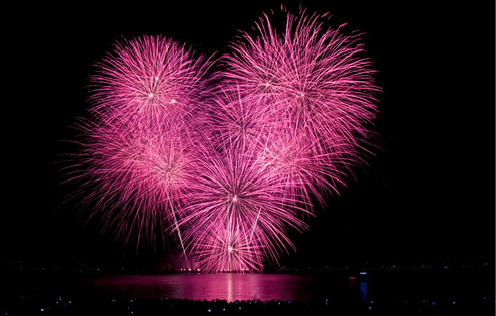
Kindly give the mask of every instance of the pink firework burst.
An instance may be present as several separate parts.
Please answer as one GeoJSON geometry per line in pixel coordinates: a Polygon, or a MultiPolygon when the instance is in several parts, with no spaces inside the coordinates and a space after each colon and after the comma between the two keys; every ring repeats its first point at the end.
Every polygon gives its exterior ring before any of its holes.
{"type": "Polygon", "coordinates": [[[99,66],[98,74],[93,77],[94,91],[92,97],[91,120],[83,121],[79,126],[82,133],[82,150],[78,158],[84,169],[81,174],[76,172],[73,179],[82,181],[80,193],[85,195],[84,202],[93,206],[90,217],[99,216],[103,224],[103,231],[115,229],[117,237],[125,241],[136,240],[138,245],[143,240],[154,242],[156,237],[162,235],[172,225],[177,224],[182,196],[196,175],[193,156],[201,151],[200,134],[195,126],[195,118],[192,114],[198,112],[201,104],[208,101],[205,74],[206,67],[199,58],[196,62],[190,58],[190,52],[177,44],[164,38],[147,36],[118,44],[113,55],[108,55],[99,66]]]}
{"type": "Polygon", "coordinates": [[[266,106],[266,102],[246,96],[242,96],[239,89],[228,86],[216,99],[212,112],[216,114],[211,123],[215,132],[214,143],[216,148],[222,152],[230,150],[234,147],[247,146],[272,176],[280,181],[282,186],[286,188],[285,194],[291,200],[297,200],[308,208],[312,207],[310,202],[312,195],[316,197],[324,204],[324,200],[321,194],[323,188],[317,185],[324,185],[328,187],[332,185],[328,179],[332,179],[332,174],[326,174],[327,168],[322,164],[328,156],[324,154],[317,155],[304,134],[300,134],[287,126],[286,122],[281,122],[278,116],[266,106]]]}
{"type": "Polygon", "coordinates": [[[113,53],[109,54],[98,64],[97,74],[92,77],[94,92],[91,99],[93,103],[91,111],[105,117],[113,125],[130,120],[133,125],[137,120],[153,120],[161,124],[164,117],[168,120],[183,120],[188,122],[194,119],[192,115],[211,93],[211,85],[207,84],[206,73],[211,63],[202,57],[194,59],[191,51],[171,40],[160,36],[144,36],[116,44],[113,53]]]}
{"type": "Polygon", "coordinates": [[[376,111],[374,94],[379,90],[374,84],[370,60],[362,57],[364,49],[359,40],[359,35],[344,35],[337,29],[326,28],[323,21],[327,15],[307,15],[303,9],[297,17],[287,12],[284,31],[280,34],[273,28],[266,14],[257,25],[257,33],[254,37],[244,32],[232,46],[233,54],[223,58],[228,70],[224,74],[229,83],[238,87],[242,96],[259,101],[259,111],[272,112],[272,117],[277,117],[274,140],[288,138],[297,139],[299,145],[292,141],[293,151],[310,151],[317,164],[306,169],[312,173],[308,178],[317,183],[317,187],[337,192],[345,174],[355,165],[361,161],[361,155],[366,151],[364,145],[371,134],[366,127],[374,120],[376,111]],[[322,181],[325,177],[329,181],[322,181]]]}
{"type": "Polygon", "coordinates": [[[84,201],[93,207],[91,217],[96,216],[101,219],[103,230],[115,229],[117,237],[125,241],[136,240],[139,245],[140,240],[154,243],[158,233],[160,235],[177,220],[178,207],[186,189],[194,179],[195,166],[192,164],[194,153],[190,141],[181,134],[168,130],[159,131],[155,129],[134,128],[130,127],[124,131],[113,126],[102,126],[88,125],[86,142],[83,146],[82,156],[86,171],[82,176],[83,183],[80,194],[85,194],[84,201]]]}
{"type": "Polygon", "coordinates": [[[235,268],[261,270],[261,259],[268,257],[276,261],[280,252],[294,247],[286,234],[288,226],[301,231],[307,227],[297,216],[298,202],[287,197],[285,189],[258,157],[256,151],[248,147],[239,146],[228,149],[222,153],[212,154],[201,159],[201,173],[199,179],[192,184],[183,209],[184,215],[179,225],[183,230],[187,247],[196,255],[200,268],[204,271],[217,271],[235,268]]]}
{"type": "Polygon", "coordinates": [[[260,245],[260,241],[256,240],[257,236],[253,234],[254,230],[250,231],[243,231],[244,227],[240,226],[229,225],[229,222],[218,222],[207,231],[200,239],[196,239],[194,246],[194,251],[197,262],[197,266],[204,272],[232,272],[259,271],[263,271],[263,265],[264,249],[260,245]]]}
{"type": "Polygon", "coordinates": [[[280,254],[295,248],[287,235],[288,228],[303,231],[307,227],[302,218],[307,214],[313,214],[312,200],[316,198],[324,205],[326,192],[338,192],[354,167],[361,163],[372,133],[366,128],[375,118],[376,108],[374,95],[379,89],[374,85],[371,61],[363,56],[364,50],[359,34],[345,35],[338,29],[325,28],[326,15],[307,15],[303,9],[297,16],[287,12],[284,30],[278,34],[266,14],[257,24],[255,37],[244,32],[232,46],[233,54],[223,57],[224,71],[207,78],[207,72],[213,63],[202,58],[194,59],[190,50],[166,38],[149,36],[123,41],[99,63],[96,75],[92,77],[91,118],[80,125],[83,136],[79,170],[72,178],[82,181],[81,194],[85,194],[84,201],[95,207],[89,217],[100,216],[105,231],[115,229],[116,235],[127,242],[132,239],[153,241],[157,234],[164,238],[164,232],[176,232],[185,254],[189,251],[202,271],[262,271],[264,259],[277,261],[280,254]]]}

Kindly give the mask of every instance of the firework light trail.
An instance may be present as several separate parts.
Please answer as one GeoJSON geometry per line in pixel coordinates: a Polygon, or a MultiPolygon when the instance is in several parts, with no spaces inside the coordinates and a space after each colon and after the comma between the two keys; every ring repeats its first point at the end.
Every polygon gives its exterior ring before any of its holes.
{"type": "Polygon", "coordinates": [[[186,205],[183,211],[186,215],[180,224],[185,226],[185,237],[188,241],[188,247],[199,256],[200,268],[205,271],[220,271],[233,268],[230,262],[234,253],[244,269],[248,267],[257,270],[261,267],[260,259],[266,256],[273,260],[277,260],[279,251],[287,251],[287,247],[294,248],[287,236],[287,227],[299,230],[306,228],[306,224],[295,215],[298,209],[298,200],[287,196],[285,187],[259,158],[255,150],[241,145],[214,155],[210,154],[199,162],[198,166],[201,170],[201,176],[191,186],[186,205]]]}
{"type": "MultiPolygon", "coordinates": [[[[79,127],[83,135],[79,157],[82,167],[72,173],[72,180],[80,181],[85,204],[90,204],[90,217],[99,217],[104,232],[114,230],[117,238],[128,242],[132,240],[154,243],[157,237],[164,238],[164,232],[172,225],[177,224],[182,197],[189,184],[194,180],[195,168],[192,164],[193,156],[201,150],[201,144],[196,140],[195,115],[210,93],[206,85],[206,70],[210,64],[200,58],[194,60],[190,51],[165,37],[145,37],[116,44],[115,50],[97,65],[97,73],[92,77],[91,118],[80,122],[79,127]]],[[[176,229],[179,240],[182,244],[181,232],[176,229]]]]}
{"type": "MultiPolygon", "coordinates": [[[[359,153],[365,149],[359,144],[369,136],[366,126],[372,122],[375,117],[374,93],[379,89],[373,84],[373,72],[369,59],[359,57],[364,51],[358,35],[348,36],[341,33],[339,29],[327,29],[323,23],[326,19],[326,15],[307,15],[303,9],[298,16],[287,13],[284,32],[279,35],[271,25],[269,17],[265,14],[256,25],[257,35],[253,36],[243,32],[240,39],[232,44],[233,53],[224,59],[228,69],[224,75],[228,82],[237,86],[242,96],[257,100],[258,107],[255,111],[272,112],[270,117],[276,117],[273,139],[269,141],[269,147],[279,147],[278,160],[284,160],[285,150],[293,144],[289,151],[302,153],[308,152],[308,157],[316,157],[312,162],[308,161],[306,171],[309,180],[305,184],[311,184],[337,192],[338,188],[344,185],[343,178],[360,159],[359,153]],[[291,141],[280,146],[276,143],[282,138],[291,141]]],[[[274,154],[278,150],[268,150],[274,154]]],[[[318,189],[310,190],[315,194],[318,189]]]]}
{"type": "Polygon", "coordinates": [[[287,236],[288,230],[306,230],[305,215],[314,216],[312,198],[324,205],[326,193],[338,192],[355,166],[362,163],[371,134],[367,128],[375,118],[374,94],[380,89],[374,85],[370,59],[365,58],[359,34],[345,35],[340,29],[326,28],[327,15],[309,15],[302,9],[296,16],[283,9],[286,18],[282,32],[277,32],[267,14],[261,17],[252,34],[244,32],[230,46],[233,52],[220,58],[223,71],[207,75],[213,62],[200,57],[195,60],[191,51],[169,39],[149,36],[121,42],[98,65],[96,75],[92,77],[91,119],[81,120],[79,127],[83,135],[79,160],[71,179],[83,182],[84,202],[93,206],[88,218],[99,217],[104,231],[114,230],[118,239],[152,241],[169,233],[177,237],[186,260],[187,252],[194,260],[195,267],[207,272],[232,271],[262,271],[264,260],[277,261],[281,254],[295,248],[287,236]]]}

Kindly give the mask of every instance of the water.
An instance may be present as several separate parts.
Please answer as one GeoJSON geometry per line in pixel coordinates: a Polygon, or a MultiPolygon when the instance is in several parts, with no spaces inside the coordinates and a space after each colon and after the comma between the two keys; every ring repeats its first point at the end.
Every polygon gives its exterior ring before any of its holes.
{"type": "Polygon", "coordinates": [[[153,299],[168,298],[186,298],[194,300],[212,300],[216,299],[225,300],[229,302],[245,300],[259,300],[263,301],[276,300],[287,300],[310,301],[317,297],[323,297],[331,291],[339,283],[329,283],[327,287],[323,286],[326,280],[309,275],[283,274],[174,274],[172,275],[134,275],[112,276],[102,276],[88,279],[84,283],[88,289],[95,291],[100,295],[115,296],[119,298],[153,299]]]}
{"type": "Polygon", "coordinates": [[[462,274],[428,273],[383,274],[359,276],[351,280],[348,275],[318,274],[202,274],[143,275],[111,275],[79,276],[25,275],[0,278],[0,294],[11,295],[27,295],[35,293],[60,294],[77,297],[153,299],[172,298],[196,300],[225,300],[229,302],[247,300],[269,301],[274,300],[291,300],[307,302],[328,300],[332,302],[348,301],[354,303],[372,301],[444,301],[449,302],[466,300],[477,301],[484,298],[494,297],[494,274],[462,274]]]}
{"type": "MultiPolygon", "coordinates": [[[[0,314],[35,314],[42,310],[62,308],[58,314],[63,314],[69,311],[77,311],[83,314],[98,310],[113,313],[120,308],[124,310],[124,315],[129,309],[142,308],[148,311],[153,311],[157,308],[176,312],[181,316],[182,306],[187,309],[194,306],[207,310],[215,307],[220,310],[233,307],[227,305],[197,304],[197,302],[210,302],[216,300],[245,304],[255,301],[269,302],[266,311],[284,312],[277,306],[300,306],[292,313],[298,316],[303,305],[318,314],[322,311],[356,309],[357,315],[371,310],[380,311],[405,311],[414,312],[430,310],[440,315],[447,311],[464,315],[469,310],[473,315],[475,310],[494,313],[494,273],[480,273],[405,273],[358,275],[353,276],[342,274],[176,274],[162,275],[99,275],[93,276],[71,275],[0,275],[0,314]],[[188,299],[190,303],[184,303],[182,299],[188,299]]],[[[250,305],[238,305],[246,309],[250,305]]],[[[254,309],[253,314],[259,313],[254,309]]]]}
{"type": "Polygon", "coordinates": [[[305,302],[348,302],[353,304],[363,302],[406,302],[410,301],[425,302],[448,302],[477,301],[494,296],[493,278],[489,279],[487,275],[468,274],[422,273],[408,273],[404,274],[356,276],[356,279],[350,279],[348,275],[316,274],[191,274],[152,275],[132,275],[98,276],[83,280],[81,290],[102,297],[130,298],[143,299],[182,298],[194,300],[225,300],[229,302],[247,300],[269,301],[274,300],[291,300],[305,302]]]}

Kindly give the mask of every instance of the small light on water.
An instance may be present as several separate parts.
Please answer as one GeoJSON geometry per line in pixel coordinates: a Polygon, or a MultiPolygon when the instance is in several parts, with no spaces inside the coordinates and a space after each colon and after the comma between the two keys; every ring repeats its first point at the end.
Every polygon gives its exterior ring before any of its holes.
{"type": "Polygon", "coordinates": [[[371,310],[371,306],[369,306],[369,310],[371,310]]]}
{"type": "Polygon", "coordinates": [[[211,309],[208,309],[207,312],[211,312],[211,309]]]}
{"type": "Polygon", "coordinates": [[[436,302],[432,302],[432,306],[435,306],[436,304],[436,302]]]}

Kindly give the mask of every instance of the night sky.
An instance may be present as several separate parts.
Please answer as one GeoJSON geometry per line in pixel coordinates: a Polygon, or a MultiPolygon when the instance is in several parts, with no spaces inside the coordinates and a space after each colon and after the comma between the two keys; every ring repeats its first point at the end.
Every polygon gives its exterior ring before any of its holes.
{"type": "MultiPolygon", "coordinates": [[[[329,25],[336,27],[349,21],[348,30],[365,31],[364,42],[377,71],[377,83],[383,90],[378,96],[379,115],[373,130],[380,135],[375,156],[368,159],[369,165],[356,171],[356,179],[350,178],[341,195],[329,197],[327,209],[317,211],[317,219],[309,219],[310,229],[301,235],[291,234],[298,249],[296,254],[282,257],[282,263],[296,265],[323,265],[346,261],[363,261],[448,259],[473,257],[494,260],[494,144],[494,4],[477,7],[459,2],[433,6],[428,2],[391,5],[352,1],[304,1],[304,5],[311,11],[334,13],[329,25]]],[[[19,7],[3,14],[14,17],[3,31],[3,99],[3,199],[0,215],[0,259],[42,262],[137,260],[152,261],[165,259],[164,251],[176,252],[174,243],[154,256],[147,248],[137,255],[128,248],[124,258],[122,245],[113,243],[112,236],[102,238],[92,226],[83,227],[77,220],[74,203],[63,204],[64,198],[75,188],[61,185],[65,174],[61,171],[63,156],[75,148],[66,141],[74,139],[75,133],[71,128],[79,116],[84,116],[92,66],[122,37],[161,34],[192,46],[195,51],[207,54],[228,52],[228,43],[242,30],[249,30],[261,14],[279,6],[280,1],[248,1],[242,5],[235,1],[225,3],[206,1],[199,5],[185,0],[175,5],[162,5],[137,3],[113,8],[85,5],[70,7],[19,7]]],[[[295,13],[298,8],[297,2],[284,2],[295,13]]]]}

